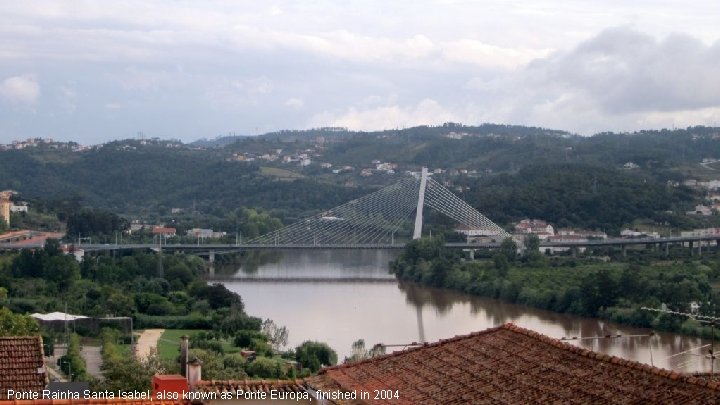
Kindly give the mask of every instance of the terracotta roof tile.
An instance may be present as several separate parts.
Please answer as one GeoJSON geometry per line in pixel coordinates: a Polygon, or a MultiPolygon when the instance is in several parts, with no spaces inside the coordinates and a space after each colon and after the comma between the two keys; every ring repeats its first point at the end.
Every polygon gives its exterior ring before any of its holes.
{"type": "Polygon", "coordinates": [[[236,392],[240,390],[247,392],[252,392],[263,391],[268,392],[272,390],[290,392],[305,392],[305,380],[299,379],[297,380],[247,380],[211,381],[199,381],[195,389],[198,391],[207,392],[236,392]]]}
{"type": "Polygon", "coordinates": [[[138,399],[108,398],[101,399],[68,399],[56,400],[48,399],[26,400],[10,400],[0,401],[0,404],[5,405],[187,405],[188,401],[179,400],[175,401],[154,400],[150,399],[142,400],[138,399]]]}
{"type": "Polygon", "coordinates": [[[367,391],[371,393],[371,400],[336,403],[398,404],[480,404],[484,403],[535,404],[557,403],[652,404],[691,404],[720,403],[720,392],[717,384],[698,377],[688,376],[580,348],[511,324],[440,341],[352,364],[322,369],[319,375],[308,379],[307,385],[317,390],[367,391]],[[399,399],[385,400],[373,400],[373,390],[398,390],[399,399]]]}
{"type": "Polygon", "coordinates": [[[19,391],[41,391],[48,383],[43,354],[42,338],[37,336],[29,337],[0,337],[0,399],[7,399],[7,389],[19,391]]]}

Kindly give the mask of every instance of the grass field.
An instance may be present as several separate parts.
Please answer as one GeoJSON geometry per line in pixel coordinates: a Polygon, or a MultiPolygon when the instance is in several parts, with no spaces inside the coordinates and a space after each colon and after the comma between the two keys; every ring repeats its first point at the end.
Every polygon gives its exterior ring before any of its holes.
{"type": "MultiPolygon", "coordinates": [[[[186,335],[191,337],[196,333],[203,331],[204,330],[176,329],[167,329],[159,339],[157,348],[160,358],[164,360],[174,360],[179,356],[180,350],[180,344],[181,336],[186,335]]],[[[233,346],[231,341],[225,339],[221,341],[223,349],[225,353],[231,353],[238,352],[239,348],[233,346]]]]}
{"type": "Polygon", "coordinates": [[[201,330],[175,329],[167,329],[159,339],[157,347],[158,353],[161,359],[166,360],[172,360],[176,359],[180,352],[180,344],[181,336],[186,335],[191,336],[195,333],[199,332],[201,330]]]}
{"type": "Polygon", "coordinates": [[[291,180],[304,177],[303,175],[289,170],[278,168],[263,166],[260,169],[263,175],[276,177],[281,180],[291,180]]]}

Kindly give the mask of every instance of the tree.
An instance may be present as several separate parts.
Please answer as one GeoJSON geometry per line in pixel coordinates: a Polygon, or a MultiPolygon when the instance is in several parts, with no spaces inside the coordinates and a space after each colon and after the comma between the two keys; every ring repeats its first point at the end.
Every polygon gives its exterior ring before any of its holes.
{"type": "Polygon", "coordinates": [[[60,244],[59,240],[52,238],[48,238],[45,242],[43,249],[46,255],[50,257],[58,256],[62,255],[62,248],[60,244]]]}
{"type": "Polygon", "coordinates": [[[89,377],[86,372],[86,363],[80,353],[80,337],[76,334],[72,334],[68,343],[66,354],[61,357],[57,361],[63,372],[70,377],[71,381],[87,381],[89,377]]]}
{"type": "Polygon", "coordinates": [[[352,354],[350,358],[345,358],[344,363],[351,363],[374,357],[385,354],[385,350],[384,347],[378,344],[368,350],[366,348],[365,342],[363,339],[359,339],[352,343],[352,354]]]}
{"type": "Polygon", "coordinates": [[[543,259],[544,257],[540,251],[540,240],[537,234],[532,233],[527,235],[525,239],[525,250],[523,259],[532,266],[538,266],[543,264],[543,259]]]}
{"type": "Polygon", "coordinates": [[[265,357],[258,357],[247,366],[247,372],[250,376],[260,378],[284,378],[284,371],[282,365],[279,360],[265,357]]]}
{"type": "Polygon", "coordinates": [[[46,260],[43,261],[43,276],[46,280],[54,282],[61,291],[66,291],[72,286],[75,281],[80,279],[80,269],[79,265],[72,257],[66,256],[48,256],[46,260]]]}
{"type": "Polygon", "coordinates": [[[506,237],[502,242],[500,248],[500,252],[507,258],[508,262],[514,262],[516,258],[517,254],[517,244],[512,237],[506,237]]]}
{"type": "Polygon", "coordinates": [[[507,257],[501,253],[496,253],[493,257],[495,267],[498,271],[499,276],[504,278],[507,274],[510,267],[507,257]]]}
{"type": "Polygon", "coordinates": [[[146,358],[139,360],[132,356],[126,356],[122,355],[114,341],[117,337],[114,333],[107,331],[103,333],[103,340],[102,355],[103,361],[102,368],[104,380],[98,388],[102,390],[116,391],[120,390],[129,391],[145,391],[151,389],[151,384],[152,376],[158,374],[164,374],[166,371],[159,356],[155,350],[151,350],[150,355],[146,358]]]}
{"type": "Polygon", "coordinates": [[[325,343],[310,341],[306,341],[296,348],[296,360],[305,368],[310,369],[313,373],[318,371],[321,367],[326,366],[335,365],[337,362],[337,353],[325,343]]]}
{"type": "Polygon", "coordinates": [[[539,252],[540,245],[540,241],[539,236],[533,233],[529,233],[525,238],[525,245],[526,251],[529,255],[530,254],[534,252],[539,252]]]}
{"type": "Polygon", "coordinates": [[[616,302],[618,293],[617,284],[608,270],[603,269],[599,271],[585,275],[581,281],[580,289],[583,293],[581,297],[581,303],[586,315],[596,316],[600,310],[611,306],[616,302]]]}
{"type": "Polygon", "coordinates": [[[274,323],[271,319],[266,319],[263,323],[261,329],[261,333],[266,336],[271,345],[274,350],[279,351],[288,344],[287,343],[289,332],[285,326],[280,327],[274,323]]]}
{"type": "Polygon", "coordinates": [[[39,334],[39,327],[35,319],[26,315],[16,314],[4,307],[0,309],[0,336],[31,336],[39,334]]]}

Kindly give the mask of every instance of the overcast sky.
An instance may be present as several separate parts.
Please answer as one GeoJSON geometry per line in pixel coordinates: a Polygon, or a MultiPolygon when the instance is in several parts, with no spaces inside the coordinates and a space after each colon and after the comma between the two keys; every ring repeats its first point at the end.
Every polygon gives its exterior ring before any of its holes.
{"type": "Polygon", "coordinates": [[[254,134],[283,129],[302,129],[321,126],[344,126],[362,131],[455,121],[470,124],[489,122],[549,127],[589,135],[597,132],[720,124],[720,3],[716,0],[572,0],[502,0],[214,1],[22,1],[0,1],[0,143],[37,136],[91,143],[133,137],[142,131],[147,137],[176,138],[186,141],[227,134],[254,134]]]}

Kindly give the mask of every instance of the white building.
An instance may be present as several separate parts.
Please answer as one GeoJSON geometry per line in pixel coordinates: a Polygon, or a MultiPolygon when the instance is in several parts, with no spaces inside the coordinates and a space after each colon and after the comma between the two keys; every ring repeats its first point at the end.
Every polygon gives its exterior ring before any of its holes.
{"type": "Polygon", "coordinates": [[[544,240],[551,236],[555,234],[553,226],[547,223],[546,221],[537,219],[524,219],[515,225],[515,233],[517,234],[526,235],[531,233],[535,234],[542,240],[544,240]]]}

